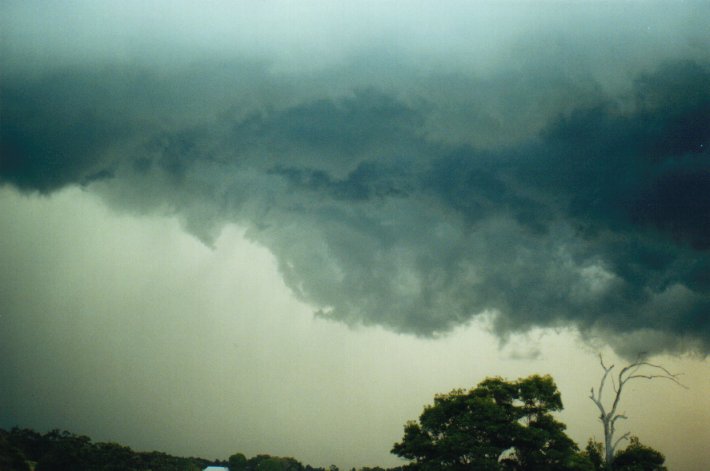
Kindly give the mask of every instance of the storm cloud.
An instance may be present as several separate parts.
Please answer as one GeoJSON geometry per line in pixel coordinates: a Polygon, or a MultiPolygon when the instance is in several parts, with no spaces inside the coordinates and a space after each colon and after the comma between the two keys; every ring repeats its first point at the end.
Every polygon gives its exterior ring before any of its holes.
{"type": "MultiPolygon", "coordinates": [[[[521,6],[501,7],[485,14],[464,8],[477,21],[457,23],[456,15],[433,15],[445,26],[427,31],[428,22],[402,23],[388,6],[370,32],[326,30],[315,20],[315,30],[343,41],[311,61],[305,55],[278,53],[280,41],[262,44],[253,55],[223,40],[207,52],[204,45],[182,51],[171,33],[145,52],[116,53],[116,46],[76,52],[59,43],[54,60],[31,61],[51,45],[28,44],[17,27],[6,34],[2,97],[0,182],[26,192],[49,193],[74,184],[101,195],[107,203],[128,211],[178,215],[191,233],[210,245],[225,224],[234,223],[275,255],[287,286],[322,316],[350,324],[381,325],[398,332],[435,337],[483,315],[501,336],[538,327],[573,327],[592,338],[603,338],[623,354],[645,351],[710,351],[710,59],[702,46],[704,26],[693,20],[708,8],[690,3],[667,15],[651,2],[584,16],[585,8],[558,13],[521,6]],[[452,38],[443,33],[478,24],[485,31],[452,38]],[[509,14],[493,42],[490,17],[501,21],[509,14]]],[[[121,45],[135,29],[110,37],[121,45]]]]}

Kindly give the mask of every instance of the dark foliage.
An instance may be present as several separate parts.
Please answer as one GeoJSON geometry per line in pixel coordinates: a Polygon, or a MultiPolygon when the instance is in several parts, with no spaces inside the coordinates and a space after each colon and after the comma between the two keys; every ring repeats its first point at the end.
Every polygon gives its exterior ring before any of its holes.
{"type": "Polygon", "coordinates": [[[665,459],[663,454],[656,450],[640,443],[638,437],[631,437],[629,445],[623,450],[616,453],[613,464],[613,471],[668,471],[664,465],[665,459]]]}
{"type": "Polygon", "coordinates": [[[583,453],[588,459],[592,463],[592,467],[593,471],[604,471],[606,467],[604,460],[604,449],[602,443],[596,441],[590,438],[585,449],[583,453]]]}
{"type": "Polygon", "coordinates": [[[148,471],[198,471],[215,462],[206,459],[177,457],[158,452],[137,452],[128,447],[114,443],[93,443],[89,437],[73,434],[67,431],[53,430],[43,434],[27,429],[13,428],[9,432],[0,430],[0,469],[23,470],[29,469],[28,462],[36,463],[35,471],[148,471]]]}
{"type": "Polygon", "coordinates": [[[29,471],[29,466],[25,457],[21,450],[11,444],[7,439],[8,433],[3,430],[0,430],[0,470],[15,471],[29,471]]]}
{"type": "Polygon", "coordinates": [[[486,379],[475,388],[468,391],[455,390],[447,394],[436,396],[434,404],[426,407],[418,422],[411,421],[406,424],[402,441],[394,445],[392,452],[401,457],[413,460],[412,468],[423,470],[492,470],[558,470],[591,469],[591,464],[578,450],[576,444],[564,433],[565,425],[555,420],[551,412],[563,409],[560,394],[551,377],[532,376],[512,382],[497,378],[486,379]]]}
{"type": "MultiPolygon", "coordinates": [[[[200,471],[209,465],[229,467],[230,471],[338,471],[338,466],[332,465],[327,468],[304,465],[292,457],[279,457],[266,454],[260,454],[248,459],[241,453],[232,454],[228,460],[211,460],[193,457],[176,457],[158,451],[146,452],[137,452],[128,447],[115,443],[93,442],[89,437],[58,430],[52,430],[44,434],[28,429],[15,427],[9,431],[0,429],[0,471],[29,471],[31,462],[37,471],[200,471]]],[[[397,467],[386,470],[382,468],[364,468],[359,471],[403,471],[404,468],[397,467]]]]}

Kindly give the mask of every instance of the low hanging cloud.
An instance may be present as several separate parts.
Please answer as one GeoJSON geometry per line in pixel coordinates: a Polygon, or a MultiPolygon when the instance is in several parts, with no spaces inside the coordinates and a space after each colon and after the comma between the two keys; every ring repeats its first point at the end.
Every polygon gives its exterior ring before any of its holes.
{"type": "Polygon", "coordinates": [[[177,214],[191,232],[209,244],[225,224],[235,223],[276,256],[282,275],[293,292],[323,316],[351,324],[381,325],[396,331],[425,336],[440,335],[481,315],[490,316],[500,336],[533,328],[571,326],[590,336],[607,339],[621,353],[640,351],[710,351],[710,87],[710,61],[697,44],[696,30],[678,32],[670,19],[661,37],[673,46],[656,53],[621,35],[601,45],[567,31],[538,32],[508,42],[510,61],[484,54],[468,63],[448,58],[443,65],[403,48],[387,52],[367,50],[325,57],[326,66],[290,70],[269,54],[248,58],[225,54],[157,66],[144,62],[70,60],[38,70],[12,62],[2,85],[2,153],[0,183],[47,194],[71,184],[102,194],[108,203],[135,211],[177,214]],[[598,52],[610,45],[621,48],[606,56],[598,52]]]}

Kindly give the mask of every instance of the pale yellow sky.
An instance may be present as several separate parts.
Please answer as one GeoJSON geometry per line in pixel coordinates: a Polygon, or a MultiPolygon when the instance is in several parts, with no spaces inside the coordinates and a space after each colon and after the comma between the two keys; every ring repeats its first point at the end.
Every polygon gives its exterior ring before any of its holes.
{"type": "MultiPolygon", "coordinates": [[[[0,241],[0,292],[9,312],[0,313],[0,352],[5,360],[0,371],[0,427],[18,425],[43,430],[59,426],[101,440],[115,440],[139,450],[159,449],[170,453],[225,458],[237,450],[249,456],[261,453],[290,456],[313,465],[337,464],[342,467],[399,464],[388,450],[400,439],[405,420],[415,419],[436,394],[457,387],[472,387],[486,376],[499,375],[512,379],[535,373],[551,373],[562,392],[565,409],[561,415],[569,433],[582,447],[590,435],[602,438],[595,405],[586,397],[601,377],[595,348],[582,342],[574,333],[535,331],[501,347],[479,322],[439,339],[421,339],[372,327],[351,328],[312,316],[310,308],[293,298],[281,279],[271,254],[243,238],[238,227],[228,226],[211,249],[186,233],[174,218],[138,217],[116,213],[104,207],[95,196],[73,187],[48,197],[23,196],[5,187],[0,192],[3,237],[0,241]]],[[[681,373],[688,390],[663,381],[630,383],[621,408],[630,417],[620,428],[665,453],[670,470],[695,471],[710,461],[710,364],[699,358],[658,357],[653,360],[681,373]]],[[[624,363],[604,348],[607,363],[624,363]]]]}

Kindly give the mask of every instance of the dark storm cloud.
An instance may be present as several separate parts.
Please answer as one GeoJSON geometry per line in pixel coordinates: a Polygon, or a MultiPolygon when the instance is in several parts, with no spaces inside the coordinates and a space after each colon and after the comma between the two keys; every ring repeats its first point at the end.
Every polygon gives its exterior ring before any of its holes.
{"type": "Polygon", "coordinates": [[[472,72],[465,66],[432,70],[415,61],[397,63],[397,54],[373,54],[315,70],[284,72],[264,61],[204,59],[177,65],[124,64],[70,65],[29,73],[18,66],[2,80],[2,150],[0,181],[26,191],[50,192],[68,185],[82,185],[103,195],[108,202],[137,211],[178,213],[190,231],[208,243],[225,223],[234,222],[247,229],[248,236],[270,248],[289,287],[323,316],[354,324],[378,324],[397,331],[429,336],[445,332],[483,313],[490,315],[499,334],[547,326],[574,326],[591,335],[607,335],[619,350],[710,350],[710,168],[707,150],[710,141],[710,70],[702,59],[652,60],[628,46],[630,56],[647,58],[623,70],[605,65],[578,38],[566,47],[550,32],[511,53],[516,67],[489,60],[485,73],[472,72]]]}
{"type": "Polygon", "coordinates": [[[0,172],[3,180],[11,182],[20,188],[50,191],[81,180],[101,171],[97,157],[113,142],[120,139],[130,125],[130,120],[121,119],[113,114],[112,105],[104,95],[109,90],[102,90],[99,81],[95,78],[67,73],[46,79],[40,79],[35,82],[12,85],[2,90],[2,159],[0,163],[0,172]],[[95,107],[100,102],[102,107],[95,107]]]}

